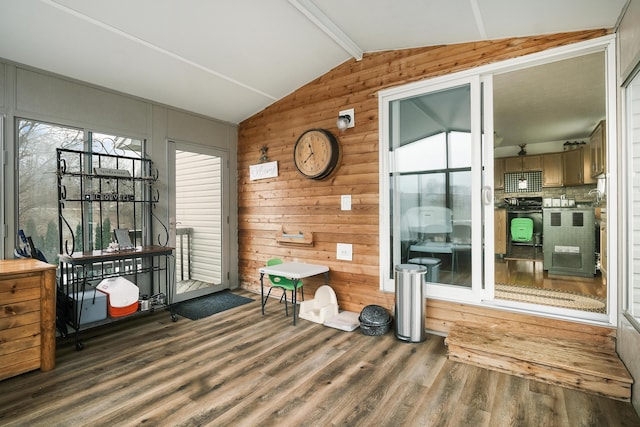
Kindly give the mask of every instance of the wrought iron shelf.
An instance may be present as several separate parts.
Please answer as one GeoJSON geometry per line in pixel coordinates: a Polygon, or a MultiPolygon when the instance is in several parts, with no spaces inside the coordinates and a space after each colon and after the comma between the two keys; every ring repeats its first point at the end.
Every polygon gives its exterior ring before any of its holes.
{"type": "MultiPolygon", "coordinates": [[[[112,277],[126,276],[147,293],[164,295],[169,309],[175,280],[175,260],[172,248],[167,246],[169,236],[168,229],[153,211],[159,201],[159,192],[154,185],[158,179],[158,172],[150,159],[105,153],[97,153],[66,149],[57,149],[58,214],[59,220],[58,234],[61,251],[59,258],[58,303],[65,308],[58,313],[60,320],[76,332],[76,347],[79,351],[83,346],[79,338],[79,331],[92,325],[82,320],[83,306],[86,293],[94,292],[98,282],[112,277]],[[134,247],[124,250],[115,250],[111,240],[114,229],[124,230],[118,235],[134,247]],[[163,231],[155,240],[153,229],[158,223],[163,231]]],[[[177,316],[171,312],[172,320],[177,320],[177,316]]]]}

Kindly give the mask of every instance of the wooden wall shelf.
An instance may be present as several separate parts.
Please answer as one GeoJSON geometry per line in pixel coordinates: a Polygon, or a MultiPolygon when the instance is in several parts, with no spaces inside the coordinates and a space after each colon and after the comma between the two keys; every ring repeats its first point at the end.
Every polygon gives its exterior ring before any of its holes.
{"type": "Polygon", "coordinates": [[[306,230],[300,230],[295,232],[287,231],[283,227],[276,235],[276,241],[279,245],[288,246],[313,246],[313,232],[306,230]]]}

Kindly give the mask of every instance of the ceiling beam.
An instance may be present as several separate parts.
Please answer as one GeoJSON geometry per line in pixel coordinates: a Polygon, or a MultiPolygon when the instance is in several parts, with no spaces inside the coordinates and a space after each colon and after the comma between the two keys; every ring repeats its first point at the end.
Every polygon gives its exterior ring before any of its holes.
{"type": "Polygon", "coordinates": [[[472,6],[473,15],[481,37],[484,40],[488,39],[485,26],[482,17],[478,3],[478,0],[470,0],[471,8],[472,6]]]}
{"type": "Polygon", "coordinates": [[[346,34],[321,10],[310,0],[289,0],[289,3],[299,10],[302,13],[312,22],[330,37],[354,58],[358,61],[363,58],[363,50],[346,34]]]}

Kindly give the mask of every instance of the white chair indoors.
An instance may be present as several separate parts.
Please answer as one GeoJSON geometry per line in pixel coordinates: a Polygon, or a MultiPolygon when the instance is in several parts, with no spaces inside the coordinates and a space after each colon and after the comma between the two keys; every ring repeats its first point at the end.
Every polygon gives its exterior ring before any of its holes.
{"type": "Polygon", "coordinates": [[[312,300],[304,301],[300,303],[299,317],[313,322],[323,324],[327,319],[338,315],[338,306],[336,294],[329,285],[322,285],[317,290],[312,300]]]}

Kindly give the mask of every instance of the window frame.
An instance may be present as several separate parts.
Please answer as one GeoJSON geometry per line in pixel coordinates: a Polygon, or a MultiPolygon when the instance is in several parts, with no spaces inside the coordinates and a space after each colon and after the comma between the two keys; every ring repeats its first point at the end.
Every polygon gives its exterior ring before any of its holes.
{"type": "MultiPolygon", "coordinates": [[[[103,131],[95,129],[53,122],[48,120],[35,119],[22,116],[15,116],[13,119],[13,125],[15,130],[14,135],[15,179],[13,183],[15,195],[14,207],[15,213],[15,221],[14,228],[16,232],[26,224],[21,224],[20,217],[20,211],[21,207],[20,199],[21,191],[20,166],[19,154],[21,149],[20,144],[20,128],[19,124],[25,122],[30,122],[34,124],[41,124],[53,128],[67,129],[76,131],[83,136],[77,139],[78,143],[74,149],[87,152],[104,152],[106,148],[103,143],[94,141],[93,136],[98,135],[102,137],[111,137],[119,139],[131,140],[139,142],[140,146],[140,151],[136,151],[136,155],[143,159],[149,158],[146,152],[146,139],[142,137],[121,135],[117,132],[103,131]],[[98,144],[99,149],[94,150],[94,144],[98,144]]],[[[92,247],[93,243],[93,235],[83,235],[83,248],[92,247]]],[[[149,233],[149,230],[144,230],[149,226],[148,221],[143,221],[142,225],[143,229],[142,234],[145,235],[149,233]]],[[[88,229],[87,224],[91,222],[91,218],[83,218],[82,229],[88,229]]],[[[57,253],[61,253],[65,249],[59,247],[60,243],[57,238],[57,253]]],[[[59,218],[56,216],[54,223],[59,228],[59,218]]],[[[57,263],[57,260],[51,259],[46,260],[51,263],[57,263]]],[[[58,211],[57,198],[56,194],[56,201],[55,210],[58,211]]],[[[58,146],[53,147],[55,160],[55,151],[58,146]]],[[[118,148],[111,148],[115,152],[118,148]]],[[[15,245],[19,244],[16,238],[15,245]]],[[[59,236],[60,230],[56,230],[59,236]]]]}
{"type": "MultiPolygon", "coordinates": [[[[393,268],[390,264],[391,254],[389,244],[391,236],[390,227],[391,227],[389,206],[393,206],[394,211],[398,209],[390,199],[390,177],[392,157],[389,148],[391,137],[390,115],[394,114],[393,121],[397,122],[399,111],[391,108],[392,102],[425,94],[448,90],[467,85],[470,89],[471,129],[471,144],[473,152],[471,163],[471,206],[480,206],[481,200],[480,191],[482,183],[482,172],[480,167],[473,167],[474,161],[480,163],[481,149],[480,131],[481,127],[481,110],[482,104],[480,75],[476,73],[465,73],[465,76],[453,75],[385,90],[379,93],[380,125],[380,142],[379,146],[380,166],[380,269],[379,274],[381,291],[392,292],[395,288],[393,280],[393,268]]],[[[472,227],[472,288],[438,284],[427,287],[427,296],[464,301],[479,301],[482,295],[482,280],[477,280],[482,273],[481,262],[482,245],[480,243],[482,227],[472,227]]],[[[472,223],[479,223],[481,214],[478,210],[472,209],[472,223]]],[[[397,245],[392,245],[394,252],[398,251],[397,245]]],[[[445,151],[449,143],[445,140],[445,151]]],[[[397,217],[400,212],[393,212],[397,217]]],[[[396,229],[393,234],[398,235],[396,229]]]]}
{"type": "MultiPolygon", "coordinates": [[[[597,38],[551,49],[462,71],[383,90],[378,93],[379,113],[379,152],[380,166],[379,185],[380,191],[379,224],[380,290],[384,292],[393,292],[393,287],[386,283],[386,267],[389,263],[389,220],[389,188],[388,183],[389,163],[387,154],[389,147],[389,110],[388,103],[396,97],[416,96],[434,89],[438,85],[453,85],[452,81],[474,76],[480,78],[487,92],[492,91],[492,76],[499,73],[518,70],[596,52],[604,52],[606,72],[605,80],[606,100],[606,118],[609,123],[617,123],[617,87],[615,78],[616,62],[616,36],[612,34],[597,38]]],[[[540,312],[562,318],[577,318],[581,321],[613,325],[617,324],[618,310],[618,293],[619,273],[616,268],[611,268],[609,273],[607,291],[608,310],[607,321],[603,321],[602,315],[592,317],[590,312],[578,317],[565,310],[543,307],[540,312]]],[[[619,206],[618,177],[614,168],[618,149],[615,144],[607,144],[607,183],[608,205],[614,207],[619,206]]],[[[484,288],[473,301],[464,298],[458,299],[445,296],[441,299],[456,301],[477,303],[483,305],[493,305],[493,268],[486,268],[483,276],[487,281],[484,288]]],[[[614,246],[618,232],[618,218],[609,214],[608,231],[609,265],[616,266],[618,262],[618,248],[614,246]]],[[[487,119],[486,114],[483,118],[485,135],[483,143],[490,151],[493,146],[493,121],[487,119]]],[[[477,232],[493,236],[493,217],[485,208],[483,228],[477,232]]],[[[477,197],[493,198],[492,177],[487,177],[487,184],[477,197]]],[[[616,126],[607,126],[607,141],[617,141],[616,126]]],[[[485,149],[483,164],[489,170],[493,170],[493,157],[486,154],[485,149]]],[[[492,93],[484,96],[485,112],[492,106],[492,93]]],[[[493,239],[486,239],[485,248],[493,250],[493,239]]],[[[517,311],[525,312],[528,310],[516,308],[517,311]]],[[[478,254],[474,252],[472,256],[476,259],[478,254]]]]}
{"type": "MultiPolygon", "coordinates": [[[[640,202],[640,194],[634,195],[634,175],[640,172],[634,169],[634,135],[633,130],[634,122],[632,117],[634,113],[633,102],[640,99],[640,63],[629,76],[622,85],[622,104],[623,110],[622,115],[623,157],[626,160],[623,165],[625,179],[623,185],[627,188],[623,192],[625,199],[624,204],[625,208],[623,214],[624,219],[621,224],[621,232],[628,236],[621,253],[624,260],[624,274],[626,286],[622,293],[622,314],[636,330],[640,333],[640,313],[634,313],[634,293],[640,293],[640,283],[636,291],[636,284],[634,280],[634,265],[640,258],[634,258],[634,232],[635,224],[633,223],[634,215],[633,205],[640,202]],[[638,93],[631,97],[631,86],[635,82],[638,93]]],[[[607,214],[607,236],[610,236],[608,222],[611,215],[607,214]]],[[[634,114],[640,116],[640,106],[634,114]]],[[[614,265],[608,260],[609,269],[614,265]]],[[[610,162],[607,155],[607,162],[610,162]]]]}

